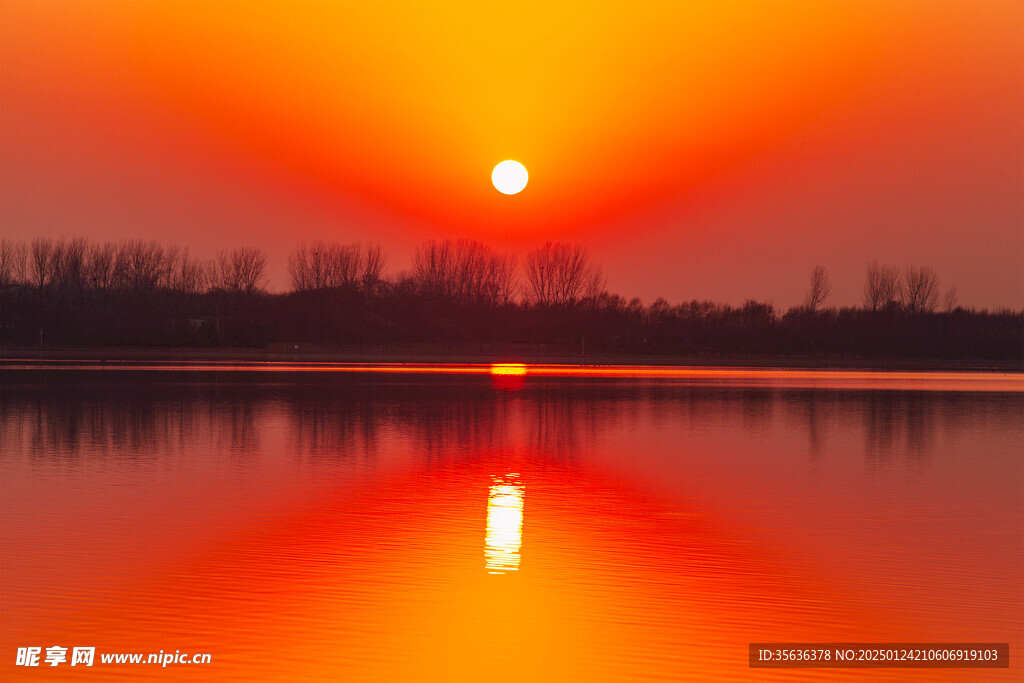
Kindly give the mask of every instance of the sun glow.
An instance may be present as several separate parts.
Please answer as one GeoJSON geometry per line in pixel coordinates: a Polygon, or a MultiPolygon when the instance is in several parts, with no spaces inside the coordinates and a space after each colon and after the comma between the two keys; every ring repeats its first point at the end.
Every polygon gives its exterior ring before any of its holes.
{"type": "Polygon", "coordinates": [[[516,194],[522,191],[526,186],[528,182],[528,173],[525,167],[519,162],[512,160],[504,160],[494,167],[491,178],[494,186],[499,192],[508,195],[516,194]]]}
{"type": "Polygon", "coordinates": [[[487,526],[485,541],[485,564],[489,574],[502,574],[519,569],[522,538],[523,504],[525,487],[519,483],[518,474],[511,473],[503,477],[493,477],[493,483],[490,487],[488,499],[487,526]]]}
{"type": "Polygon", "coordinates": [[[497,363],[491,365],[491,375],[504,375],[521,376],[526,374],[526,368],[525,364],[517,364],[497,363]]]}

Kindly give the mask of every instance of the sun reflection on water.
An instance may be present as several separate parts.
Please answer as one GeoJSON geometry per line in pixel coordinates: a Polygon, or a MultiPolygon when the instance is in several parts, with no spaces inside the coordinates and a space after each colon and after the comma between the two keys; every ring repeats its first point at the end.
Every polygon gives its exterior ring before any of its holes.
{"type": "Polygon", "coordinates": [[[526,374],[526,364],[508,363],[495,363],[490,366],[490,371],[492,375],[517,376],[521,376],[526,374]]]}
{"type": "Polygon", "coordinates": [[[493,484],[489,487],[486,537],[485,538],[485,561],[488,574],[502,574],[519,569],[522,538],[523,507],[525,486],[519,483],[519,474],[510,473],[502,477],[492,476],[493,484]]]}

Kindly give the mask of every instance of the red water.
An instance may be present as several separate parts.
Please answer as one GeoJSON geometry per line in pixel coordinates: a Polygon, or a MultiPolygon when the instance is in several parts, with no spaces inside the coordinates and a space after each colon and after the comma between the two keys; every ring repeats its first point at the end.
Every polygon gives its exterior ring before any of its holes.
{"type": "Polygon", "coordinates": [[[769,641],[1010,642],[1012,663],[1024,656],[1024,388],[1019,377],[699,371],[623,378],[527,369],[490,378],[487,373],[304,371],[165,367],[105,372],[83,369],[5,371],[0,412],[0,521],[2,528],[0,675],[4,680],[75,678],[334,680],[816,680],[824,678],[951,680],[1020,679],[1019,670],[759,670],[747,668],[747,643],[769,641]],[[17,667],[17,647],[94,646],[98,652],[210,652],[211,665],[118,665],[17,667]]]}

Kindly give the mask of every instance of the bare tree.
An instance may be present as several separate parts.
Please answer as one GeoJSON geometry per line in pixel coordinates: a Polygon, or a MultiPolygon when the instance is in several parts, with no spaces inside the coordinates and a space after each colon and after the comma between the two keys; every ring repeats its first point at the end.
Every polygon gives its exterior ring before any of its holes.
{"type": "Polygon", "coordinates": [[[363,248],[361,262],[362,272],[361,279],[365,290],[371,291],[380,283],[387,260],[387,255],[380,244],[368,244],[363,248]]]}
{"type": "Polygon", "coordinates": [[[205,286],[203,268],[203,263],[200,259],[193,257],[186,253],[179,265],[179,270],[180,274],[178,280],[180,291],[193,294],[202,292],[205,286]]]}
{"type": "Polygon", "coordinates": [[[204,265],[200,260],[192,256],[187,248],[181,248],[173,246],[166,251],[166,287],[171,291],[190,294],[198,293],[203,290],[205,280],[204,265]]]}
{"type": "Polygon", "coordinates": [[[944,297],[944,305],[947,313],[955,310],[958,305],[958,292],[956,286],[950,286],[944,297]]]}
{"type": "Polygon", "coordinates": [[[327,246],[328,287],[335,287],[354,288],[359,284],[362,268],[362,257],[361,248],[359,244],[342,245],[338,243],[332,243],[327,246]]]}
{"type": "Polygon", "coordinates": [[[0,286],[6,286],[23,282],[25,278],[27,252],[24,244],[3,238],[0,242],[0,286]]]}
{"type": "Polygon", "coordinates": [[[373,287],[380,281],[386,261],[386,254],[379,245],[369,245],[365,247],[357,243],[344,245],[335,242],[316,241],[300,244],[289,257],[289,272],[293,289],[297,291],[337,288],[373,287]]]}
{"type": "Polygon", "coordinates": [[[229,251],[221,251],[213,261],[207,264],[207,279],[210,289],[216,289],[230,292],[251,294],[261,289],[265,280],[265,272],[269,257],[264,250],[252,247],[242,247],[229,251]]]}
{"type": "Polygon", "coordinates": [[[810,288],[805,299],[805,306],[808,311],[815,312],[831,294],[832,288],[826,269],[821,265],[816,265],[812,271],[811,276],[810,288]]]}
{"type": "Polygon", "coordinates": [[[115,282],[115,262],[118,250],[117,245],[111,242],[89,244],[86,256],[86,279],[89,287],[96,289],[105,290],[112,288],[115,282]]]}
{"type": "Polygon", "coordinates": [[[457,251],[457,262],[462,284],[462,301],[469,303],[474,302],[492,306],[504,306],[512,302],[518,288],[517,273],[517,260],[514,254],[498,254],[491,249],[477,242],[461,242],[461,249],[457,251]]]}
{"type": "Polygon", "coordinates": [[[864,306],[874,311],[884,308],[890,308],[896,305],[900,298],[902,288],[898,268],[878,265],[877,261],[872,261],[868,266],[864,291],[864,306]]]}
{"type": "Polygon", "coordinates": [[[513,302],[519,289],[518,274],[518,260],[515,254],[506,253],[504,254],[494,254],[491,260],[492,278],[494,286],[494,300],[497,305],[506,306],[513,302]]]}
{"type": "Polygon", "coordinates": [[[421,292],[445,298],[463,305],[473,304],[502,305],[510,303],[518,290],[516,257],[510,254],[499,254],[480,242],[468,240],[430,241],[419,245],[414,253],[413,262],[413,279],[421,292]]]}
{"type": "Polygon", "coordinates": [[[266,279],[265,273],[269,260],[267,253],[261,249],[253,247],[243,247],[232,251],[232,259],[235,270],[238,275],[238,287],[240,291],[251,294],[263,288],[266,279]]]}
{"type": "Polygon", "coordinates": [[[923,266],[918,268],[910,267],[904,272],[904,303],[909,312],[929,312],[934,310],[938,301],[938,278],[935,272],[928,266],[923,266]]]}
{"type": "Polygon", "coordinates": [[[493,252],[487,247],[479,242],[467,240],[457,240],[452,245],[450,251],[452,255],[452,274],[451,289],[453,297],[457,302],[464,304],[490,302],[495,296],[493,264],[493,252]]]}
{"type": "Polygon", "coordinates": [[[54,283],[60,289],[80,291],[84,289],[86,285],[88,242],[81,237],[66,241],[62,239],[55,242],[50,257],[54,283]]]}
{"type": "Polygon", "coordinates": [[[454,287],[453,282],[455,267],[452,252],[453,246],[451,241],[438,241],[432,240],[417,246],[413,256],[413,279],[422,292],[439,296],[452,296],[454,287]]]}
{"type": "Polygon", "coordinates": [[[112,287],[117,289],[124,290],[129,289],[129,250],[128,243],[121,241],[116,246],[113,260],[111,276],[112,287]]]}
{"type": "Polygon", "coordinates": [[[607,278],[601,267],[596,265],[591,268],[590,275],[586,282],[584,294],[586,299],[595,304],[605,291],[607,286],[607,278]]]}
{"type": "Polygon", "coordinates": [[[310,289],[307,275],[309,267],[308,262],[308,252],[307,247],[304,243],[300,243],[289,255],[288,264],[288,270],[293,291],[302,291],[310,289]]]}
{"type": "Polygon", "coordinates": [[[29,258],[29,276],[32,284],[39,288],[43,288],[49,285],[53,280],[52,257],[54,247],[53,240],[49,238],[35,238],[31,244],[29,258]]]}
{"type": "Polygon", "coordinates": [[[550,242],[527,254],[525,266],[527,295],[531,302],[541,305],[574,305],[586,294],[588,289],[595,288],[595,281],[601,281],[598,268],[592,263],[586,250],[581,246],[550,242]]]}
{"type": "Polygon", "coordinates": [[[59,289],[65,288],[66,280],[66,276],[64,271],[65,251],[65,244],[63,238],[53,240],[51,250],[49,254],[50,285],[59,289]]]}
{"type": "Polygon", "coordinates": [[[315,290],[328,286],[327,251],[323,242],[313,242],[312,244],[302,243],[290,254],[288,267],[293,289],[297,291],[315,290]]]}
{"type": "Polygon", "coordinates": [[[166,284],[166,272],[165,249],[155,241],[134,240],[121,244],[115,264],[115,269],[123,287],[129,290],[138,292],[155,290],[162,285],[166,284]]]}
{"type": "Polygon", "coordinates": [[[234,277],[230,254],[226,251],[221,251],[213,258],[204,262],[204,279],[206,288],[211,291],[219,291],[224,292],[237,290],[237,283],[234,277]]]}
{"type": "Polygon", "coordinates": [[[881,306],[882,298],[881,267],[875,260],[869,263],[867,270],[863,296],[865,308],[875,311],[881,306]]]}

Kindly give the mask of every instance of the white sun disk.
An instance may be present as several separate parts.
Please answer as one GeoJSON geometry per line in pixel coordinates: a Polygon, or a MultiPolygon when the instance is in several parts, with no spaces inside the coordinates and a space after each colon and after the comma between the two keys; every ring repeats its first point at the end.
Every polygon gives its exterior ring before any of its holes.
{"type": "Polygon", "coordinates": [[[493,170],[491,175],[492,183],[497,190],[507,195],[517,194],[524,189],[528,182],[528,173],[525,167],[519,162],[512,160],[505,160],[496,165],[493,170]]]}

